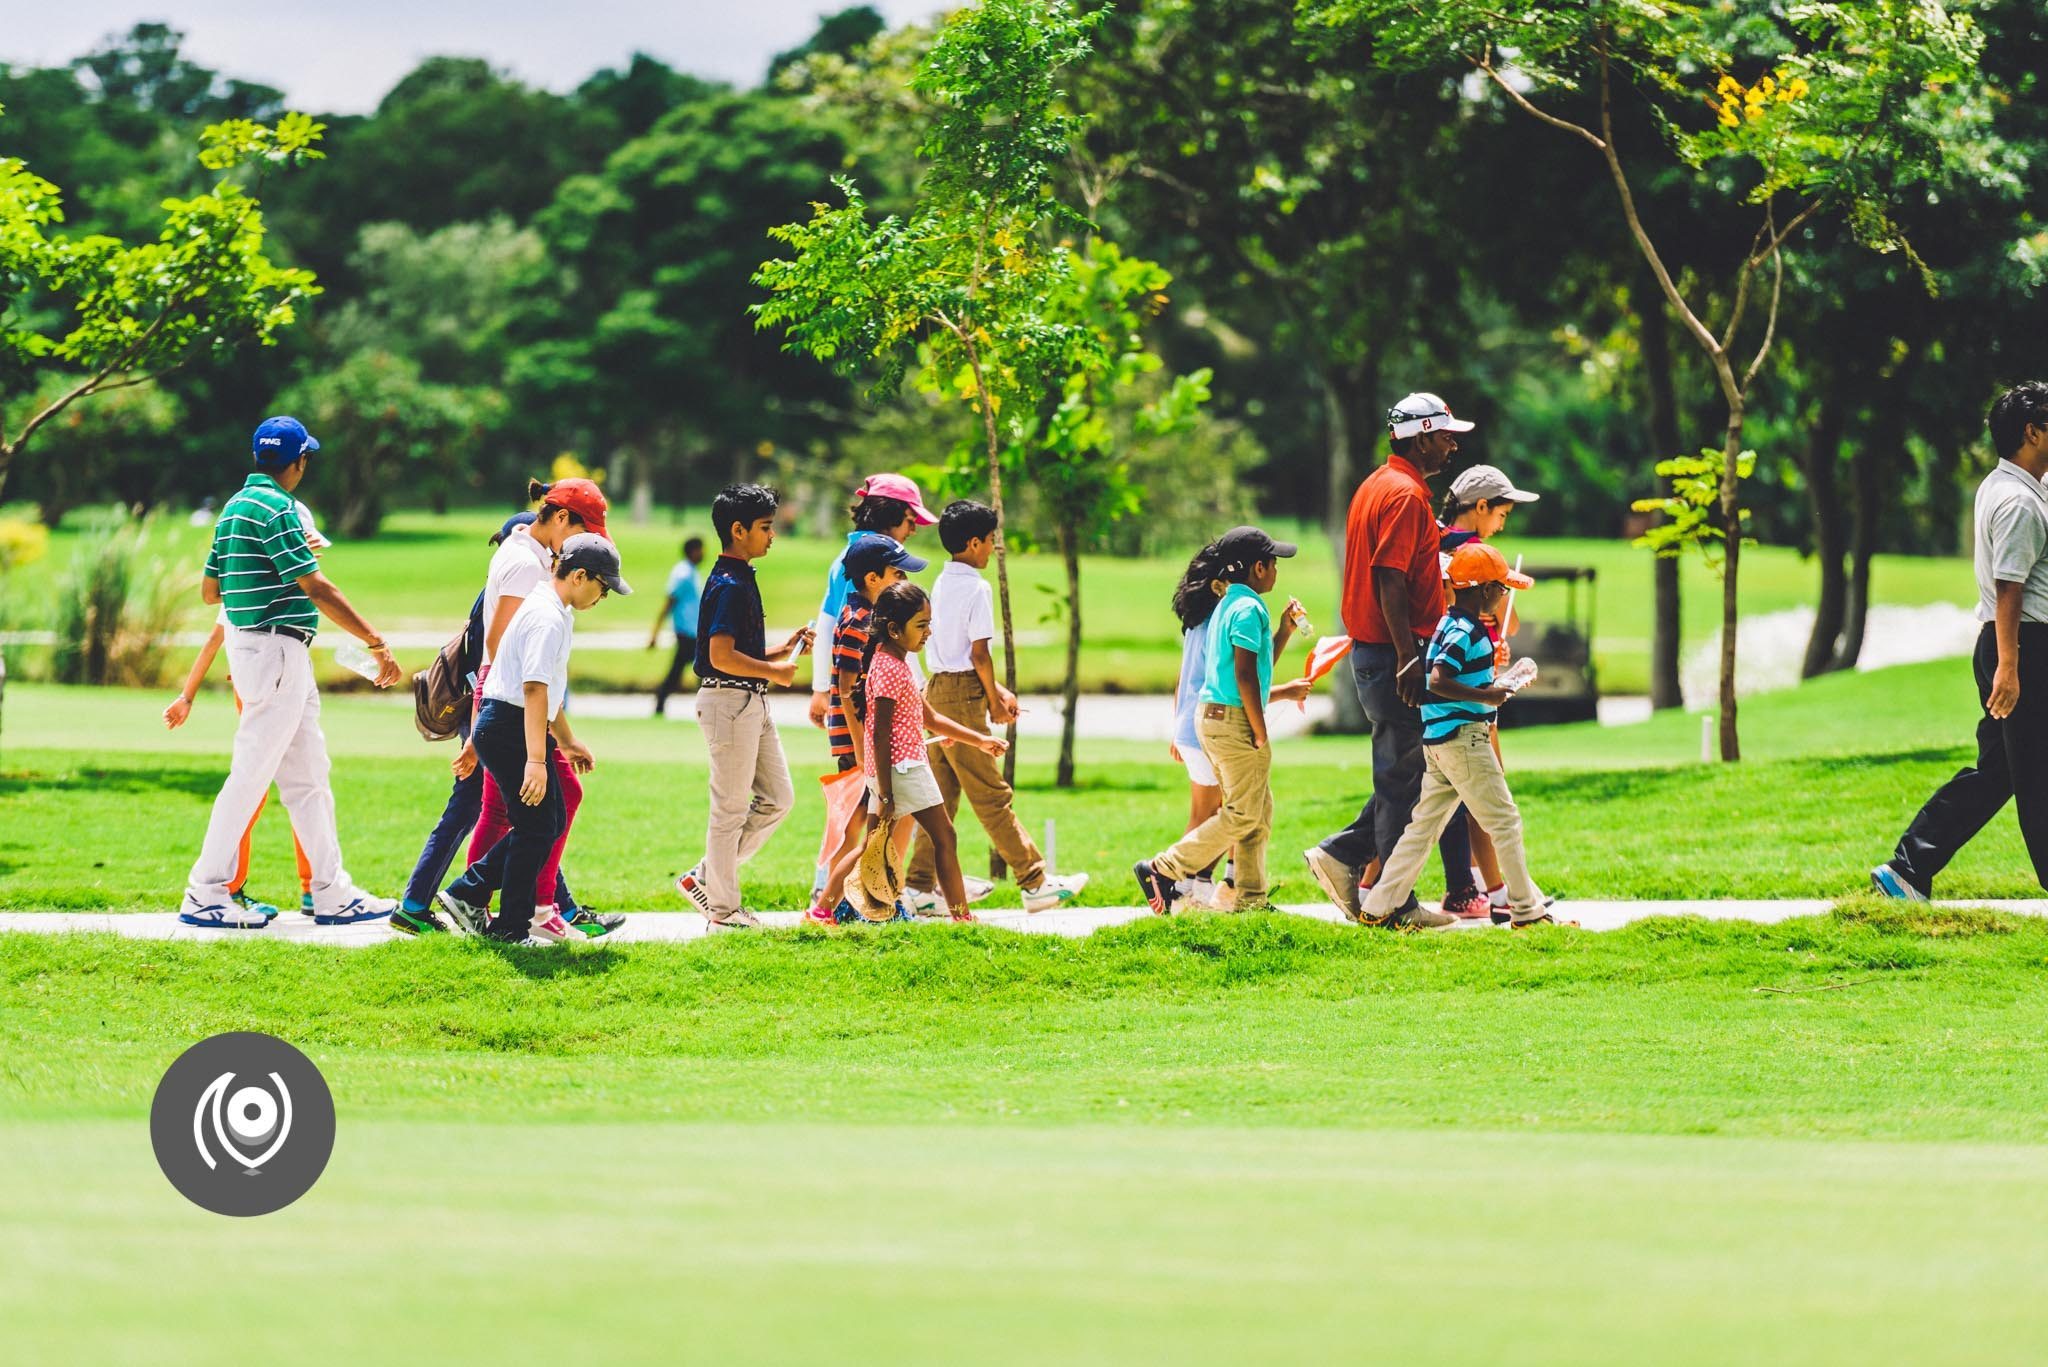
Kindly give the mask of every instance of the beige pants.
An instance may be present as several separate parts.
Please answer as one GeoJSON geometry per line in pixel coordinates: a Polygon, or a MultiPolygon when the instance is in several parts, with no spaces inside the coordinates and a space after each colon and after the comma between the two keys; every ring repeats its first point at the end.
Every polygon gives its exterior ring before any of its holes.
{"type": "MultiPolygon", "coordinates": [[[[964,793],[996,854],[1006,863],[1018,887],[1028,892],[1044,881],[1044,858],[1014,813],[1012,786],[1003,778],[1002,761],[972,746],[933,742],[929,747],[930,764],[950,820],[955,816],[964,793]]],[[[934,673],[927,685],[925,699],[935,712],[982,734],[988,734],[988,701],[977,674],[967,673],[934,673]]],[[[907,878],[908,887],[928,892],[936,887],[936,860],[930,840],[920,828],[907,878]]]]}
{"type": "Polygon", "coordinates": [[[1216,863],[1227,852],[1234,860],[1238,910],[1264,908],[1267,899],[1266,850],[1275,811],[1270,786],[1271,746],[1255,747],[1245,709],[1204,703],[1197,713],[1197,731],[1203,751],[1215,768],[1223,799],[1220,810],[1151,862],[1156,872],[1170,879],[1183,879],[1216,863]]]}
{"type": "Polygon", "coordinates": [[[710,812],[703,867],[706,891],[714,916],[740,909],[739,867],[765,844],[794,805],[794,792],[784,752],[763,695],[742,689],[703,687],[695,696],[696,713],[708,749],[710,812]]]}
{"type": "Polygon", "coordinates": [[[1521,819],[1492,744],[1490,727],[1482,722],[1464,725],[1443,742],[1424,746],[1425,774],[1411,820],[1361,907],[1367,919],[1381,919],[1406,901],[1434,844],[1461,801],[1492,840],[1509,894],[1514,919],[1520,921],[1542,914],[1542,906],[1526,862],[1521,819]]]}

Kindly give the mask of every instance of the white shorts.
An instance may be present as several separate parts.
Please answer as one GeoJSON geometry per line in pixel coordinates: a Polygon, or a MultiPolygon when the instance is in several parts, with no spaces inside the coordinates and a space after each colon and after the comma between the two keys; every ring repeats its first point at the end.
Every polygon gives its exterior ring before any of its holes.
{"type": "Polygon", "coordinates": [[[1199,747],[1177,742],[1176,746],[1191,783],[1198,786],[1213,787],[1220,786],[1213,764],[1199,747]]]}
{"type": "MultiPolygon", "coordinates": [[[[943,798],[930,765],[922,761],[895,765],[892,777],[892,790],[894,801],[894,814],[899,818],[942,805],[943,798]]],[[[880,790],[876,780],[871,776],[867,781],[874,809],[879,809],[880,790]]]]}

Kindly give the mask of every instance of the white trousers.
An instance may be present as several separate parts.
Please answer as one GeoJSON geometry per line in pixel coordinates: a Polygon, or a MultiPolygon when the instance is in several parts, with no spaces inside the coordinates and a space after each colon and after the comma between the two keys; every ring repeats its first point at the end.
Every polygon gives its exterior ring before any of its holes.
{"type": "Polygon", "coordinates": [[[189,893],[202,905],[228,901],[228,885],[237,871],[239,843],[265,794],[274,780],[310,866],[315,912],[337,912],[355,892],[341,861],[334,804],[329,782],[330,764],[319,723],[320,703],[308,647],[292,638],[228,627],[224,636],[229,668],[243,703],[229,773],[212,809],[200,854],[188,878],[189,893]]]}

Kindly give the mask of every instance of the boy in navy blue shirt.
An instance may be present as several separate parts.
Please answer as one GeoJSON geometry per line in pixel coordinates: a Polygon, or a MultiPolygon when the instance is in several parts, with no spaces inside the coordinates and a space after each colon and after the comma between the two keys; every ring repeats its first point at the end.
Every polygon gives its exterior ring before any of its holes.
{"type": "Polygon", "coordinates": [[[772,652],[766,647],[764,610],[753,564],[773,546],[778,494],[755,484],[733,484],[718,493],[712,508],[723,549],[703,590],[698,623],[696,711],[709,754],[710,815],[705,856],[676,882],[679,893],[717,929],[755,928],[758,919],[741,905],[737,868],[763,846],[794,804],[789,768],[764,696],[770,684],[787,687],[794,682],[797,659],[811,643],[811,629],[802,627],[772,652]]]}
{"type": "Polygon", "coordinates": [[[1495,679],[1495,646],[1479,618],[1499,613],[1509,588],[1530,588],[1534,581],[1510,569],[1499,551],[1481,541],[1470,542],[1453,551],[1446,576],[1455,595],[1422,657],[1429,690],[1421,706],[1426,776],[1411,820],[1361,907],[1366,924],[1434,929],[1455,923],[1453,915],[1421,911],[1400,915],[1430,849],[1461,802],[1492,838],[1508,888],[1511,925],[1517,928],[1553,921],[1528,871],[1520,816],[1491,743],[1491,724],[1498,708],[1519,686],[1511,676],[1506,687],[1495,679]]]}

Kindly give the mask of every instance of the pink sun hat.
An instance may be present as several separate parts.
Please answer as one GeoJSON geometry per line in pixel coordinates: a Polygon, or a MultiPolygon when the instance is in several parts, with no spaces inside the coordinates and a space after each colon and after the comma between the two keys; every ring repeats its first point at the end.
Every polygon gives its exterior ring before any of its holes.
{"type": "Polygon", "coordinates": [[[923,504],[920,492],[914,482],[901,474],[885,473],[868,476],[854,494],[856,501],[870,496],[896,499],[907,504],[917,525],[927,526],[936,524],[939,519],[923,504]]]}

